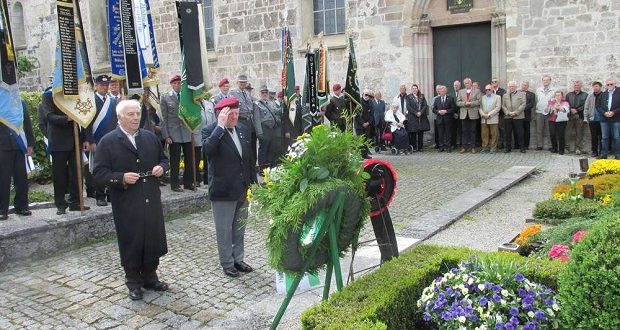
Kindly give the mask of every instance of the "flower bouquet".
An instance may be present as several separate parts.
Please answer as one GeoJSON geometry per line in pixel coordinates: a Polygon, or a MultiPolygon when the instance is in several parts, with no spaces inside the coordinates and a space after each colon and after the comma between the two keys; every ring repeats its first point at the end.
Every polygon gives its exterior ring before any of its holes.
{"type": "Polygon", "coordinates": [[[424,321],[434,324],[439,329],[505,329],[509,330],[518,329],[559,329],[558,316],[559,307],[556,297],[556,293],[546,286],[532,282],[519,273],[514,263],[499,264],[492,260],[482,260],[474,258],[471,262],[462,262],[458,268],[454,268],[435,279],[431,285],[424,289],[422,294],[417,303],[418,307],[423,314],[424,321]]]}

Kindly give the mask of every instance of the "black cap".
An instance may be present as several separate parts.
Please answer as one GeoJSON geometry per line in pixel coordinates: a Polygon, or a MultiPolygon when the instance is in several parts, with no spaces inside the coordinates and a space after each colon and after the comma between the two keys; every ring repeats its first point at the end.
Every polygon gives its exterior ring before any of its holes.
{"type": "Polygon", "coordinates": [[[99,84],[102,83],[110,83],[112,80],[110,76],[103,74],[105,75],[100,75],[96,77],[95,78],[95,83],[99,84]]]}

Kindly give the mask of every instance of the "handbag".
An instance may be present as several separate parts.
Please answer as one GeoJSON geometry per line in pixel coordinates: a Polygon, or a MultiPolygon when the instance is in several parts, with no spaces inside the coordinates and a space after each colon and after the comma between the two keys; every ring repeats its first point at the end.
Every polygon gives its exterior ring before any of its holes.
{"type": "Polygon", "coordinates": [[[567,112],[557,112],[555,121],[558,122],[564,122],[569,121],[568,114],[567,112]]]}
{"type": "Polygon", "coordinates": [[[393,135],[392,137],[392,132],[389,131],[389,125],[390,124],[386,125],[385,126],[383,133],[382,132],[381,139],[384,141],[392,141],[393,135]]]}

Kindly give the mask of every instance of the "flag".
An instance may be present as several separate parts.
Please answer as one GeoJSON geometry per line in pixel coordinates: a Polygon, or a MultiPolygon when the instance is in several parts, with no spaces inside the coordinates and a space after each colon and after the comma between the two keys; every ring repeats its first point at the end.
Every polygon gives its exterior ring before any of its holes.
{"type": "Polygon", "coordinates": [[[179,117],[192,133],[201,126],[202,122],[201,100],[204,98],[204,76],[202,62],[201,43],[200,38],[205,35],[200,31],[200,15],[199,11],[201,8],[196,1],[177,1],[176,4],[178,16],[180,41],[181,47],[181,75],[182,79],[181,86],[179,108],[179,117]]]}
{"type": "Polygon", "coordinates": [[[79,4],[78,0],[57,0],[58,26],[54,73],[54,80],[52,86],[53,97],[55,105],[69,117],[83,127],[87,127],[94,118],[96,113],[96,106],[94,98],[94,88],[82,25],[79,4]]]}
{"type": "Polygon", "coordinates": [[[351,115],[357,112],[360,107],[361,109],[361,103],[360,92],[357,80],[357,63],[354,48],[353,41],[351,37],[349,37],[349,57],[347,73],[346,81],[344,90],[345,100],[348,104],[348,108],[351,109],[351,115]]]}
{"type": "MultiPolygon", "coordinates": [[[[22,132],[23,120],[23,109],[17,82],[17,64],[15,52],[13,46],[12,33],[9,18],[7,0],[1,0],[0,31],[0,60],[1,64],[0,77],[0,122],[5,125],[15,133],[14,137],[19,137],[22,132]]],[[[17,140],[18,144],[23,141],[17,140]]]]}
{"type": "Polygon", "coordinates": [[[306,77],[304,83],[304,87],[302,111],[302,127],[304,132],[310,132],[313,127],[321,123],[322,116],[321,118],[319,111],[317,93],[317,69],[316,64],[317,58],[316,49],[310,49],[309,47],[306,57],[306,77]]]}
{"type": "Polygon", "coordinates": [[[141,65],[143,65],[142,73],[143,85],[147,87],[155,86],[159,83],[156,74],[160,66],[158,58],[158,54],[156,45],[149,0],[133,0],[134,2],[137,37],[140,51],[141,61],[141,65]]]}
{"type": "Polygon", "coordinates": [[[294,62],[292,44],[290,34],[290,32],[287,27],[284,27],[283,38],[284,36],[283,49],[283,57],[285,60],[283,64],[282,74],[282,78],[281,80],[285,103],[287,104],[290,109],[295,109],[295,104],[297,100],[297,95],[295,91],[295,83],[294,62]]]}
{"type": "Polygon", "coordinates": [[[330,102],[330,88],[328,75],[327,54],[327,49],[322,43],[318,50],[317,80],[317,92],[319,110],[330,102]]]}

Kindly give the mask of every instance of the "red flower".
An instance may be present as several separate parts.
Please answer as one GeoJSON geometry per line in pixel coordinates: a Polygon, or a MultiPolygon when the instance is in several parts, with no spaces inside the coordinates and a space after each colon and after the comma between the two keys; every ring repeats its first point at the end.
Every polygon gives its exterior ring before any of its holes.
{"type": "Polygon", "coordinates": [[[568,262],[569,258],[568,254],[570,251],[570,247],[565,245],[558,244],[554,245],[553,245],[548,254],[548,257],[553,259],[557,259],[563,262],[568,262]]]}
{"type": "Polygon", "coordinates": [[[585,237],[588,232],[587,230],[580,230],[573,235],[572,242],[574,244],[578,243],[581,239],[582,241],[583,237],[585,237]]]}

